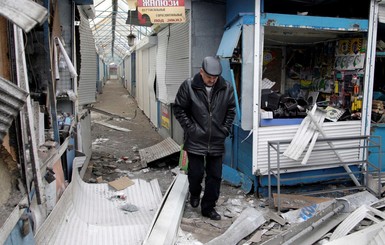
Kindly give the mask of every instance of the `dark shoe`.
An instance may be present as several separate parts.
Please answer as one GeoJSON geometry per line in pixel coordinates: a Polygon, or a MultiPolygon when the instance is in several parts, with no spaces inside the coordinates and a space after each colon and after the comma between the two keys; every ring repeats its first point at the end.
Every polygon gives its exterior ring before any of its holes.
{"type": "Polygon", "coordinates": [[[198,197],[191,196],[190,199],[190,203],[193,208],[195,208],[199,206],[200,198],[198,197]]]}
{"type": "Polygon", "coordinates": [[[205,217],[207,217],[211,219],[212,220],[220,220],[221,218],[221,217],[214,209],[212,210],[207,212],[203,212],[202,210],[202,215],[205,217]]]}

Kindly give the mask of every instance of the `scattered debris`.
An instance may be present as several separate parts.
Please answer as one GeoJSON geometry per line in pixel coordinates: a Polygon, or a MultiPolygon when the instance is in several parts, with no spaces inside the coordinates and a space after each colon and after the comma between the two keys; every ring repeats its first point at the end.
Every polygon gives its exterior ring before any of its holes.
{"type": "Polygon", "coordinates": [[[371,220],[375,223],[379,223],[384,221],[385,219],[385,213],[382,212],[376,209],[366,205],[363,205],[352,213],[337,227],[333,233],[330,238],[330,241],[332,241],[347,235],[350,231],[360,223],[363,219],[367,219],[371,220]]]}
{"type": "Polygon", "coordinates": [[[180,146],[170,137],[169,137],[159,143],[149,147],[142,149],[139,150],[140,157],[142,166],[147,168],[147,164],[151,162],[165,157],[175,153],[180,152],[180,146]]]}
{"type": "Polygon", "coordinates": [[[281,208],[282,209],[284,209],[301,208],[310,206],[314,204],[318,204],[323,202],[333,200],[329,198],[324,198],[308,196],[301,195],[281,194],[279,195],[275,193],[273,194],[274,202],[274,206],[278,208],[278,203],[280,200],[281,208]]]}
{"type": "Polygon", "coordinates": [[[281,225],[285,225],[286,224],[286,220],[281,217],[277,214],[269,210],[266,214],[265,212],[265,219],[270,220],[271,220],[275,221],[281,225]]]}
{"type": "Polygon", "coordinates": [[[142,245],[163,244],[169,244],[171,245],[175,243],[183,212],[188,191],[188,184],[187,175],[179,174],[174,180],[166,194],[165,194],[162,202],[154,219],[147,235],[142,245]]]}
{"type": "Polygon", "coordinates": [[[132,204],[125,204],[121,206],[121,209],[125,211],[131,212],[135,212],[139,210],[138,207],[132,204]]]}
{"type": "Polygon", "coordinates": [[[132,180],[125,176],[110,182],[108,182],[109,186],[110,186],[119,191],[120,190],[122,190],[134,184],[134,182],[132,180]]]}
{"type": "Polygon", "coordinates": [[[245,237],[249,235],[253,232],[264,223],[267,222],[266,221],[261,212],[253,208],[248,208],[243,211],[230,227],[222,235],[215,238],[206,244],[209,245],[214,245],[219,244],[217,245],[230,244],[236,244],[245,237]]]}
{"type": "Polygon", "coordinates": [[[135,119],[136,115],[137,115],[137,111],[135,109],[135,113],[133,118],[126,117],[122,117],[122,116],[111,113],[100,109],[96,108],[92,106],[85,106],[87,107],[84,107],[88,109],[96,112],[102,114],[109,116],[112,118],[117,118],[127,120],[131,120],[135,119]]]}
{"type": "Polygon", "coordinates": [[[107,123],[103,121],[95,121],[95,123],[99,124],[112,129],[125,132],[130,132],[131,130],[117,126],[107,123]]]}
{"type": "Polygon", "coordinates": [[[93,143],[92,141],[92,145],[96,145],[101,144],[109,140],[108,138],[100,138],[96,139],[93,143]]]}
{"type": "Polygon", "coordinates": [[[315,215],[317,213],[324,209],[330,205],[332,201],[328,201],[326,202],[314,204],[294,210],[289,211],[280,215],[289,223],[292,224],[300,223],[309,219],[315,215]]]}
{"type": "Polygon", "coordinates": [[[126,195],[122,194],[117,194],[113,195],[109,198],[110,200],[115,199],[126,200],[126,195]]]}

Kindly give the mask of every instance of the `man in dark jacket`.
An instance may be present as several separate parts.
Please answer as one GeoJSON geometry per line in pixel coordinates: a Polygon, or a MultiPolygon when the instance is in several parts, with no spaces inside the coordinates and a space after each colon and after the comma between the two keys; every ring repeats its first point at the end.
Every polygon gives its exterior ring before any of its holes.
{"type": "Polygon", "coordinates": [[[184,149],[187,153],[189,162],[188,169],[188,174],[190,198],[190,203],[192,207],[198,207],[202,188],[201,184],[206,171],[204,194],[201,203],[201,211],[202,215],[214,220],[220,220],[221,217],[214,208],[219,197],[222,174],[222,162],[225,149],[224,141],[229,135],[235,115],[235,106],[234,91],[231,85],[221,77],[222,69],[220,62],[216,57],[204,57],[200,71],[192,78],[185,80],[181,85],[176,96],[173,108],[175,116],[184,130],[184,149]]]}

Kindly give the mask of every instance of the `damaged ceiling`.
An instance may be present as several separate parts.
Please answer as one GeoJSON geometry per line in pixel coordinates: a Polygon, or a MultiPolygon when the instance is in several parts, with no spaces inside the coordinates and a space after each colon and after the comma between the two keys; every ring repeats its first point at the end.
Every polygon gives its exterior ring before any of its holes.
{"type": "Polygon", "coordinates": [[[152,34],[152,30],[149,23],[140,24],[134,7],[129,6],[127,0],[94,0],[94,5],[83,6],[83,10],[87,13],[90,19],[90,24],[95,40],[96,49],[100,57],[107,63],[121,63],[126,55],[130,54],[132,49],[128,44],[127,36],[132,33],[136,37],[135,44],[144,37],[152,34]]]}

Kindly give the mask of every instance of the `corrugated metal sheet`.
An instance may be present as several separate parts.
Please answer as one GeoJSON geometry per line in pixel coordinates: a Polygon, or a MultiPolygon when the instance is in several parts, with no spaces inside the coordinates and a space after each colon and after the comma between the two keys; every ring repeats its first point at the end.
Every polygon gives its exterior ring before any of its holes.
{"type": "Polygon", "coordinates": [[[147,164],[148,163],[157,160],[175,153],[180,151],[180,146],[171,138],[169,137],[167,138],[161,142],[152,146],[142,149],[138,150],[141,158],[142,165],[146,166],[147,164]]]}
{"type": "MultiPolygon", "coordinates": [[[[348,216],[343,222],[336,227],[330,237],[330,241],[336,240],[347,235],[349,233],[354,230],[354,229],[359,223],[365,219],[371,220],[372,221],[376,223],[380,223],[380,220],[384,221],[385,217],[385,213],[367,205],[362,205],[348,216]]],[[[362,243],[357,243],[360,244],[362,243]]]]}
{"type": "Polygon", "coordinates": [[[148,81],[149,98],[150,104],[150,108],[149,117],[152,123],[157,127],[158,125],[158,104],[156,98],[154,87],[156,76],[156,56],[157,48],[156,46],[149,48],[149,57],[150,69],[148,81]]]}
{"type": "Polygon", "coordinates": [[[144,51],[140,50],[136,52],[136,95],[136,99],[138,106],[141,110],[145,110],[143,108],[143,99],[144,101],[143,94],[144,85],[143,82],[143,77],[147,76],[145,75],[147,66],[143,67],[143,52],[144,51]]]}
{"type": "MultiPolygon", "coordinates": [[[[112,191],[108,184],[104,183],[98,184],[90,184],[83,182],[76,169],[73,173],[73,179],[49,216],[37,232],[36,237],[36,244],[62,244],[103,245],[107,244],[122,245],[136,245],[142,244],[156,212],[161,202],[162,196],[158,182],[156,179],[149,182],[139,179],[134,179],[134,184],[119,192],[112,191]],[[139,210],[134,212],[123,211],[121,207],[127,204],[135,205],[139,210]],[[115,198],[111,198],[117,193],[126,195],[126,200],[115,198]]],[[[75,158],[76,166],[79,158],[75,158]]],[[[82,160],[86,157],[80,157],[82,160]]]]}
{"type": "Polygon", "coordinates": [[[105,65],[102,59],[99,56],[98,60],[98,64],[99,68],[98,68],[99,70],[98,75],[99,75],[98,79],[102,81],[104,81],[102,80],[106,77],[105,70],[105,65]]]}
{"type": "Polygon", "coordinates": [[[167,56],[166,77],[166,81],[168,94],[167,103],[173,103],[175,99],[176,94],[181,84],[184,80],[190,76],[190,53],[189,49],[190,45],[189,22],[190,24],[189,14],[186,14],[186,22],[182,24],[171,25],[171,35],[169,41],[169,47],[170,47],[167,51],[167,56]]]}
{"type": "Polygon", "coordinates": [[[25,32],[29,32],[36,24],[42,24],[46,20],[47,16],[47,9],[41,5],[33,1],[27,0],[2,0],[0,3],[0,15],[4,16],[24,30],[25,32]]]}
{"type": "Polygon", "coordinates": [[[158,45],[157,68],[157,81],[159,84],[159,100],[164,103],[167,104],[173,103],[177,92],[181,83],[190,76],[190,32],[189,28],[190,22],[189,12],[186,15],[186,23],[174,24],[160,32],[158,36],[158,45]]]}
{"type": "Polygon", "coordinates": [[[97,58],[94,39],[88,20],[86,16],[80,7],[78,8],[80,15],[80,24],[79,28],[80,38],[80,55],[81,53],[80,61],[80,65],[79,84],[78,93],[79,105],[94,103],[96,100],[96,91],[97,71],[97,58]]]}
{"type": "Polygon", "coordinates": [[[8,130],[11,125],[14,118],[25,104],[28,93],[0,76],[0,143],[2,143],[3,138],[8,132],[8,130]]]}
{"type": "MultiPolygon", "coordinates": [[[[258,170],[264,175],[267,174],[268,166],[268,141],[283,140],[292,140],[299,126],[300,125],[287,125],[283,126],[258,127],[258,137],[257,151],[258,161],[253,164],[253,174],[258,170]]],[[[344,121],[334,123],[332,122],[324,123],[323,128],[328,137],[351,137],[360,136],[361,126],[361,121],[344,121]]],[[[311,157],[309,158],[308,165],[315,164],[325,164],[334,162],[338,162],[338,159],[332,151],[318,151],[312,153],[311,157]]],[[[298,166],[298,168],[289,170],[292,171],[303,171],[303,167],[300,163],[306,151],[301,156],[299,162],[292,160],[281,155],[280,158],[280,162],[281,168],[298,166]]],[[[351,161],[358,160],[359,156],[359,150],[357,148],[350,150],[343,150],[338,151],[344,161],[351,161]]],[[[353,146],[357,147],[359,143],[356,139],[348,142],[346,141],[333,143],[335,147],[340,147],[344,146],[346,147],[353,146]]],[[[317,142],[315,149],[330,149],[330,146],[326,143],[318,144],[317,142]]],[[[277,160],[276,152],[271,152],[271,162],[275,168],[277,160]]],[[[307,167],[306,170],[316,169],[320,169],[320,167],[307,167]]],[[[281,145],[281,150],[284,151],[288,145],[281,145]]]]}
{"type": "Polygon", "coordinates": [[[157,44],[157,37],[150,37],[143,39],[136,49],[137,55],[137,95],[138,106],[140,107],[148,118],[150,118],[152,123],[157,126],[157,102],[155,96],[154,86],[156,70],[156,55],[157,47],[153,45],[157,44]]]}
{"type": "Polygon", "coordinates": [[[142,79],[143,83],[143,110],[146,116],[149,118],[150,108],[149,102],[150,104],[149,91],[150,89],[148,85],[149,85],[150,69],[150,58],[149,49],[143,49],[142,58],[143,63],[142,64],[143,69],[144,67],[142,79]]]}
{"type": "Polygon", "coordinates": [[[382,222],[377,224],[370,225],[370,226],[366,228],[352,233],[348,235],[327,243],[329,245],[343,245],[350,244],[371,245],[381,245],[385,244],[385,221],[382,222]]]}
{"type": "Polygon", "coordinates": [[[156,70],[157,84],[156,96],[161,102],[166,103],[167,99],[166,75],[166,73],[167,53],[168,41],[168,37],[169,29],[167,28],[165,29],[164,29],[158,33],[158,47],[156,61],[156,70]]]}

